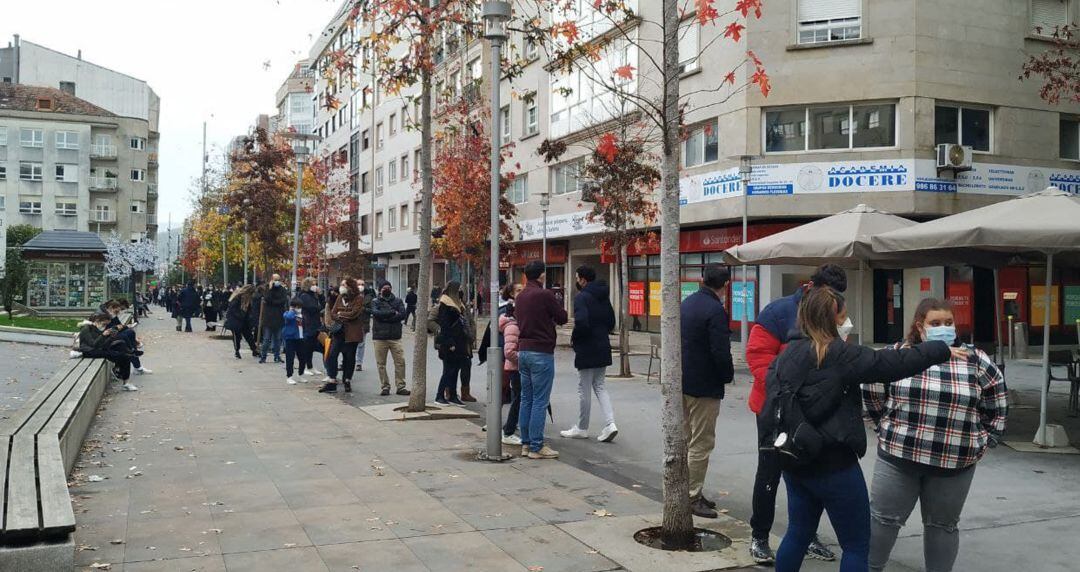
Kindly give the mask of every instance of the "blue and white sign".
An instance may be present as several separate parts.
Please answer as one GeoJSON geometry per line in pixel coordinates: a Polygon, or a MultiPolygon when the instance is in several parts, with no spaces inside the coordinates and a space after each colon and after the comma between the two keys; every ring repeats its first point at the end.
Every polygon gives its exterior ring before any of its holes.
{"type": "MultiPolygon", "coordinates": [[[[556,215],[548,215],[547,220],[547,238],[554,238],[597,233],[603,229],[603,224],[599,222],[590,222],[587,218],[590,211],[580,211],[578,212],[556,215]]],[[[543,217],[518,221],[520,229],[520,240],[540,240],[544,235],[543,217]]]]}
{"type": "Polygon", "coordinates": [[[747,314],[746,321],[753,321],[755,304],[754,295],[755,282],[746,282],[734,280],[731,282],[732,308],[732,315],[731,319],[734,321],[742,321],[744,313],[744,307],[747,314]]]}
{"type": "Polygon", "coordinates": [[[1074,194],[1080,193],[1080,171],[1041,167],[1009,165],[986,163],[973,163],[973,170],[957,173],[955,178],[947,176],[939,177],[937,173],[936,164],[933,160],[917,160],[916,165],[915,189],[919,191],[957,193],[970,193],[1004,195],[1019,195],[1040,191],[1052,185],[1074,194]]]}

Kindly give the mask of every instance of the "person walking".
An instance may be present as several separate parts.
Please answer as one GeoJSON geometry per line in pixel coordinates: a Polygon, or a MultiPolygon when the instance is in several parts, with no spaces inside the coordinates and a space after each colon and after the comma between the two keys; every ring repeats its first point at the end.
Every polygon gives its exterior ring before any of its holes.
{"type": "MultiPolygon", "coordinates": [[[[958,522],[970,488],[978,461],[1002,439],[1008,411],[1008,390],[1002,374],[989,356],[982,351],[969,346],[967,359],[953,357],[947,362],[886,386],[863,385],[862,396],[867,414],[877,427],[878,446],[870,497],[871,524],[869,566],[871,571],[879,572],[885,569],[898,534],[918,501],[922,512],[924,566],[927,571],[946,572],[953,570],[959,547],[958,522]]],[[[892,347],[899,349],[937,340],[958,348],[953,312],[949,303],[928,297],[917,305],[908,338],[892,347]]]]}
{"type": "Polygon", "coordinates": [[[252,313],[251,309],[254,289],[253,285],[247,285],[234,291],[230,298],[226,315],[225,327],[232,333],[235,359],[242,359],[240,352],[240,343],[242,338],[247,343],[254,357],[259,357],[252,329],[252,313]]]}
{"type": "Polygon", "coordinates": [[[574,324],[571,336],[571,344],[575,353],[575,367],[578,371],[579,420],[576,425],[560,433],[562,437],[587,439],[591,412],[591,394],[595,392],[605,423],[598,437],[599,442],[612,442],[618,433],[610,397],[605,386],[606,368],[612,364],[611,346],[609,335],[615,326],[615,313],[609,298],[609,288],[607,282],[597,278],[595,270],[589,266],[581,266],[576,271],[576,285],[579,291],[573,299],[574,324]]]}
{"type": "Polygon", "coordinates": [[[294,298],[289,302],[290,308],[282,315],[282,326],[280,336],[283,341],[285,353],[286,383],[294,386],[298,381],[293,377],[294,369],[294,362],[299,360],[298,376],[301,382],[305,382],[304,376],[306,364],[302,348],[305,344],[303,320],[303,302],[298,298],[294,298]]]}
{"type": "Polygon", "coordinates": [[[870,516],[869,499],[859,460],[867,451],[859,384],[889,384],[955,358],[966,359],[968,351],[934,340],[907,348],[878,350],[846,342],[839,328],[848,320],[843,295],[830,288],[813,288],[802,298],[797,317],[798,334],[771,367],[766,384],[766,401],[759,416],[766,436],[758,446],[779,448],[785,452],[782,473],[788,496],[788,528],[776,554],[775,569],[780,572],[799,571],[824,510],[841,545],[840,572],[867,571],[870,539],[870,516]]]}
{"type": "Polygon", "coordinates": [[[289,306],[289,294],[287,288],[283,285],[279,274],[273,274],[271,282],[265,292],[260,309],[262,338],[260,363],[265,363],[269,353],[272,348],[274,363],[281,363],[280,353],[282,337],[283,316],[289,306]]]}
{"type": "Polygon", "coordinates": [[[524,268],[528,284],[515,300],[515,315],[520,329],[518,362],[522,389],[520,416],[521,436],[523,444],[522,455],[534,459],[556,459],[559,453],[544,443],[545,414],[549,403],[554,377],[554,350],[557,340],[555,326],[567,324],[568,318],[567,312],[558,302],[553,293],[542,286],[546,277],[546,267],[542,261],[532,261],[524,268]]]}
{"type": "Polygon", "coordinates": [[[377,367],[381,385],[381,396],[390,395],[390,386],[386,366],[388,351],[394,360],[396,394],[403,396],[411,395],[405,383],[406,367],[404,353],[401,341],[404,318],[407,314],[405,304],[393,294],[390,282],[383,280],[379,286],[379,295],[371,302],[372,328],[372,337],[377,367]]]}
{"type": "Polygon", "coordinates": [[[365,332],[363,323],[364,307],[364,296],[356,280],[348,277],[339,283],[338,295],[326,311],[327,324],[332,339],[326,362],[327,374],[323,386],[319,388],[319,393],[336,393],[338,382],[338,358],[341,357],[341,380],[344,386],[345,392],[351,392],[351,382],[355,368],[355,361],[358,343],[363,340],[365,332]]]}
{"type": "Polygon", "coordinates": [[[461,368],[471,361],[470,347],[465,319],[465,308],[461,299],[460,284],[454,281],[447,283],[439,299],[436,315],[436,319],[439,327],[435,340],[435,345],[439,358],[443,363],[443,370],[437,390],[436,402],[444,405],[450,403],[463,405],[457,394],[457,380],[461,368]]]}
{"type": "Polygon", "coordinates": [[[506,445],[517,446],[523,445],[521,439],[515,434],[518,428],[521,394],[521,385],[519,369],[519,354],[518,350],[520,331],[515,315],[515,311],[512,296],[514,286],[507,286],[501,294],[506,304],[500,303],[498,328],[500,341],[500,345],[503,349],[504,360],[503,365],[504,375],[510,390],[510,405],[506,421],[503,427],[502,443],[506,445]]]}
{"type": "Polygon", "coordinates": [[[735,377],[730,345],[729,317],[719,296],[726,291],[731,275],[725,266],[715,264],[704,268],[704,280],[699,290],[685,299],[681,305],[682,384],[685,434],[688,442],[689,489],[692,511],[697,517],[717,518],[716,504],[704,496],[703,489],[711,453],[715,445],[715,428],[726,386],[735,377]]]}
{"type": "Polygon", "coordinates": [[[303,327],[302,336],[302,342],[299,346],[299,359],[303,366],[300,371],[306,370],[305,375],[318,375],[322,373],[313,367],[313,355],[317,352],[322,356],[322,351],[319,347],[318,338],[323,327],[322,314],[323,305],[319,299],[317,286],[314,279],[308,277],[303,280],[298,298],[301,303],[301,318],[303,327]]]}
{"type": "Polygon", "coordinates": [[[191,320],[198,310],[201,302],[193,283],[189,282],[184,289],[178,295],[179,313],[177,331],[180,331],[180,321],[179,317],[182,317],[184,322],[184,332],[188,333],[192,332],[191,320]]]}
{"type": "Polygon", "coordinates": [[[416,313],[418,301],[418,297],[413,287],[409,287],[404,299],[405,307],[405,315],[403,319],[403,324],[408,324],[409,318],[412,318],[411,330],[415,332],[416,313]]]}
{"type": "MultiPolygon", "coordinates": [[[[845,270],[834,264],[827,264],[817,268],[806,285],[800,287],[791,295],[772,301],[761,310],[749,334],[745,348],[746,360],[752,375],[752,384],[748,407],[757,415],[764,405],[766,377],[771,365],[797,331],[796,320],[799,306],[805,294],[815,288],[829,287],[840,293],[846,292],[847,278],[845,270]]],[[[750,555],[758,564],[770,564],[776,558],[769,544],[769,538],[775,516],[777,490],[781,477],[781,460],[775,449],[760,446],[752,500],[750,555]]],[[[815,535],[808,546],[807,556],[826,561],[835,561],[836,555],[815,535]]],[[[763,439],[761,422],[758,426],[758,441],[763,439]]],[[[850,330],[850,323],[845,326],[850,330]]]]}
{"type": "Polygon", "coordinates": [[[362,371],[366,348],[366,337],[372,326],[371,305],[375,298],[375,291],[362,279],[358,279],[357,284],[362,294],[363,302],[363,308],[360,319],[364,333],[356,347],[354,367],[354,371],[362,371]]]}

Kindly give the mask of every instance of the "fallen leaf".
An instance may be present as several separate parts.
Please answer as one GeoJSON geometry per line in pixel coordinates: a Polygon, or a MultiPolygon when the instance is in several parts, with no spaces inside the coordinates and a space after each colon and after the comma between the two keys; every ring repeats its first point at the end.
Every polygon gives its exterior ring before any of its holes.
{"type": "Polygon", "coordinates": [[[126,542],[122,539],[114,539],[110,541],[110,544],[116,545],[120,545],[125,543],[126,542]]]}
{"type": "Polygon", "coordinates": [[[79,544],[76,548],[77,551],[95,551],[99,549],[95,546],[92,546],[84,544],[79,544]]]}
{"type": "Polygon", "coordinates": [[[591,514],[598,517],[613,517],[614,515],[610,512],[605,509],[595,509],[591,514]]]}
{"type": "Polygon", "coordinates": [[[530,572],[542,572],[544,568],[542,567],[544,566],[530,566],[526,569],[530,572]]]}
{"type": "Polygon", "coordinates": [[[295,543],[285,543],[284,546],[286,548],[292,548],[297,546],[297,544],[295,543]]]}
{"type": "Polygon", "coordinates": [[[104,480],[104,478],[98,475],[91,475],[86,478],[90,482],[100,482],[104,480]]]}
{"type": "Polygon", "coordinates": [[[95,562],[90,565],[90,568],[98,570],[110,570],[112,565],[111,563],[103,563],[95,562]]]}

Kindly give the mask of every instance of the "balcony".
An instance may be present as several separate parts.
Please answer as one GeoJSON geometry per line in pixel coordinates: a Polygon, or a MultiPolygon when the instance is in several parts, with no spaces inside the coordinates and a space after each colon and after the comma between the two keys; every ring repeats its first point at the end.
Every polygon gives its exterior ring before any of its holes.
{"type": "Polygon", "coordinates": [[[158,167],[158,153],[148,153],[148,167],[154,168],[158,167]]]}
{"type": "Polygon", "coordinates": [[[106,159],[113,160],[117,158],[117,148],[115,145],[93,144],[91,147],[91,152],[90,154],[92,159],[106,159]]]}
{"type": "Polygon", "coordinates": [[[92,192],[115,192],[118,188],[118,177],[100,177],[92,176],[90,179],[90,183],[89,187],[92,192]]]}
{"type": "Polygon", "coordinates": [[[146,226],[158,226],[157,217],[157,213],[146,213],[146,226]]]}
{"type": "Polygon", "coordinates": [[[91,213],[92,214],[90,222],[98,224],[116,224],[116,218],[115,213],[108,211],[96,211],[96,210],[91,213]]]}
{"type": "Polygon", "coordinates": [[[147,186],[147,194],[148,198],[156,198],[158,195],[158,185],[155,183],[149,183],[147,186]]]}

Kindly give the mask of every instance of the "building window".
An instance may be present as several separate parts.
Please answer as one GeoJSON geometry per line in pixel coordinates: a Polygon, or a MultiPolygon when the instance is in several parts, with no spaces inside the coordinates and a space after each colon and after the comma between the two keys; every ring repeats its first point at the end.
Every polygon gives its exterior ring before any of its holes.
{"type": "Polygon", "coordinates": [[[798,20],[798,44],[809,44],[857,39],[861,37],[861,18],[862,0],[797,0],[798,20]]]}
{"type": "Polygon", "coordinates": [[[375,176],[375,196],[381,196],[383,192],[384,184],[384,170],[382,166],[376,167],[375,176]]]}
{"type": "Polygon", "coordinates": [[[501,145],[505,145],[511,142],[511,121],[510,106],[508,105],[501,108],[500,113],[501,141],[501,145]]]}
{"type": "Polygon", "coordinates": [[[970,107],[945,104],[938,104],[935,108],[935,145],[946,143],[959,143],[967,146],[971,146],[974,151],[991,152],[992,128],[992,114],[989,108],[970,107]]]}
{"type": "Polygon", "coordinates": [[[400,181],[408,181],[410,173],[409,162],[409,157],[408,153],[401,155],[400,160],[400,181]]]}
{"type": "Polygon", "coordinates": [[[369,223],[369,215],[361,215],[360,224],[360,232],[361,236],[365,236],[370,234],[369,223]]]}
{"type": "Polygon", "coordinates": [[[145,213],[145,208],[144,203],[141,201],[132,201],[130,208],[131,213],[145,213]]]}
{"type": "Polygon", "coordinates": [[[388,184],[395,184],[397,181],[398,169],[397,171],[398,164],[396,159],[389,160],[388,169],[388,184]]]}
{"type": "Polygon", "coordinates": [[[130,149],[141,151],[145,150],[145,146],[146,140],[142,138],[136,137],[131,137],[129,140],[129,145],[130,149]]]}
{"type": "Polygon", "coordinates": [[[19,206],[19,210],[20,214],[38,215],[42,214],[41,201],[20,201],[19,206]]]}
{"type": "Polygon", "coordinates": [[[414,181],[420,178],[419,172],[421,165],[421,149],[415,149],[414,152],[414,166],[413,175],[414,181]]]}
{"type": "Polygon", "coordinates": [[[396,207],[389,207],[388,212],[388,219],[389,231],[396,231],[397,227],[397,211],[396,207]]]}
{"type": "Polygon", "coordinates": [[[686,73],[698,69],[698,58],[700,54],[699,39],[699,27],[697,18],[691,18],[680,24],[678,43],[679,65],[680,73],[686,73]]]}
{"type": "Polygon", "coordinates": [[[361,138],[361,142],[362,150],[368,150],[370,147],[370,133],[368,129],[362,130],[361,138]]]}
{"type": "Polygon", "coordinates": [[[145,177],[146,173],[144,169],[132,169],[130,173],[130,179],[133,181],[145,181],[145,177]]]}
{"type": "Polygon", "coordinates": [[[537,134],[539,130],[539,123],[538,104],[536,100],[536,93],[535,92],[525,97],[525,102],[523,122],[524,125],[523,136],[529,136],[537,134]]]}
{"type": "Polygon", "coordinates": [[[8,135],[6,127],[0,126],[0,146],[6,146],[8,141],[8,135]]]}
{"type": "Polygon", "coordinates": [[[692,130],[683,145],[683,167],[693,167],[717,161],[719,152],[718,145],[718,135],[717,120],[712,120],[707,124],[692,130]]]}
{"type": "Polygon", "coordinates": [[[55,134],[55,143],[57,149],[66,149],[75,150],[79,149],[79,133],[71,131],[57,131],[55,134]]]}
{"type": "Polygon", "coordinates": [[[422,203],[420,201],[416,201],[413,205],[413,234],[419,234],[420,228],[421,227],[420,216],[422,203]]]}
{"type": "Polygon", "coordinates": [[[94,211],[94,222],[111,222],[112,220],[110,209],[109,205],[96,205],[94,211]]]}
{"type": "Polygon", "coordinates": [[[392,113],[389,118],[389,136],[393,136],[396,134],[398,125],[397,121],[397,117],[398,117],[396,113],[392,113]]]}
{"type": "Polygon", "coordinates": [[[1076,160],[1080,160],[1080,120],[1074,117],[1070,118],[1062,117],[1059,122],[1060,134],[1059,156],[1063,159],[1076,160]]]}
{"type": "Polygon", "coordinates": [[[508,190],[507,195],[508,200],[513,204],[521,204],[527,202],[528,198],[527,189],[527,174],[520,174],[515,177],[508,190]]]}
{"type": "Polygon", "coordinates": [[[375,221],[375,228],[376,238],[382,239],[383,233],[383,212],[376,212],[375,221]]]}
{"type": "Polygon", "coordinates": [[[71,95],[75,95],[76,89],[76,83],[67,81],[59,81],[59,89],[62,91],[71,95]]]}
{"type": "Polygon", "coordinates": [[[41,111],[53,111],[53,102],[51,98],[38,98],[36,105],[36,110],[41,111]]]}
{"type": "Polygon", "coordinates": [[[61,182],[78,182],[78,176],[79,166],[72,164],[57,164],[55,167],[55,180],[61,182]]]}
{"type": "Polygon", "coordinates": [[[828,106],[765,111],[765,152],[770,153],[833,149],[880,148],[894,147],[896,139],[896,124],[895,103],[828,106]]]}
{"type": "Polygon", "coordinates": [[[1052,36],[1057,29],[1070,23],[1069,4],[1068,0],[1030,0],[1030,21],[1032,29],[1035,33],[1044,36],[1052,36]]]}
{"type": "Polygon", "coordinates": [[[525,39],[523,45],[523,53],[526,60],[530,61],[538,58],[539,52],[539,48],[537,43],[529,39],[525,39]]]}
{"type": "Polygon", "coordinates": [[[2,165],[0,165],[0,180],[6,180],[7,170],[6,166],[2,165]]]}
{"type": "Polygon", "coordinates": [[[552,174],[553,194],[558,195],[566,194],[580,191],[579,172],[582,162],[581,160],[576,160],[552,168],[552,174]]]}
{"type": "Polygon", "coordinates": [[[379,122],[376,126],[375,133],[375,139],[376,149],[382,150],[384,142],[383,135],[383,123],[379,122]]]}
{"type": "Polygon", "coordinates": [[[620,90],[631,94],[636,93],[636,74],[629,79],[617,77],[613,71],[625,65],[637,67],[637,48],[626,41],[614,40],[600,53],[596,62],[591,64],[591,71],[587,72],[577,69],[566,74],[550,73],[551,106],[550,111],[550,137],[557,138],[612,119],[623,114],[624,110],[622,103],[605,83],[597,83],[593,78],[611,78],[605,81],[617,83],[620,90]]]}
{"type": "Polygon", "coordinates": [[[6,208],[6,197],[0,195],[0,211],[4,211],[6,208]]]}
{"type": "Polygon", "coordinates": [[[77,203],[65,202],[57,202],[55,212],[58,216],[77,216],[77,203]]]}
{"type": "Polygon", "coordinates": [[[360,193],[365,194],[371,191],[371,171],[367,172],[364,172],[360,178],[360,193]]]}
{"type": "Polygon", "coordinates": [[[409,228],[409,208],[407,204],[402,204],[399,209],[400,217],[400,228],[404,230],[409,228]]]}
{"type": "Polygon", "coordinates": [[[43,181],[43,163],[24,162],[20,162],[20,180],[29,181],[43,181]]]}
{"type": "Polygon", "coordinates": [[[40,129],[24,129],[26,128],[20,130],[20,145],[23,147],[31,147],[42,148],[44,145],[44,132],[40,129]]]}

